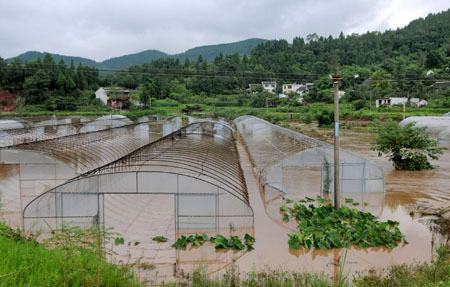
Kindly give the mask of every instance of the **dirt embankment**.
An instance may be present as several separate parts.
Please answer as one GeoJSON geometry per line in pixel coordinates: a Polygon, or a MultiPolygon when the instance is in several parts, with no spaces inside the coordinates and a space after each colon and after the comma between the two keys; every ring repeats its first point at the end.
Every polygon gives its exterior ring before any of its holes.
{"type": "Polygon", "coordinates": [[[0,112],[12,112],[16,110],[18,101],[17,101],[19,97],[23,97],[24,96],[23,91],[13,93],[7,90],[0,90],[0,112]]]}

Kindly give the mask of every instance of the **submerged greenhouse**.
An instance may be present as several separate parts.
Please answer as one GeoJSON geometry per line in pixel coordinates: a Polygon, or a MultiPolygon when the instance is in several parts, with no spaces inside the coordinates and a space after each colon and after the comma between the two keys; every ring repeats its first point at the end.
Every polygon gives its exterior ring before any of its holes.
{"type": "Polygon", "coordinates": [[[432,137],[437,139],[440,144],[450,144],[450,116],[447,114],[443,116],[423,116],[409,117],[399,123],[403,126],[403,125],[414,122],[416,127],[426,127],[425,132],[432,137]]]}
{"type": "Polygon", "coordinates": [[[25,231],[49,231],[59,228],[63,223],[78,226],[105,225],[127,234],[128,227],[143,220],[148,229],[156,236],[162,234],[175,234],[182,230],[203,230],[215,233],[226,232],[232,229],[253,228],[253,212],[250,206],[245,181],[241,170],[231,127],[224,123],[212,122],[200,122],[188,125],[109,164],[93,170],[54,188],[40,196],[27,205],[23,214],[25,231]],[[151,211],[151,216],[141,217],[151,211]]]}
{"type": "Polygon", "coordinates": [[[165,121],[160,121],[126,125],[126,126],[78,134],[67,135],[45,140],[28,142],[0,148],[0,199],[2,203],[2,219],[12,226],[22,227],[22,214],[24,206],[38,196],[52,188],[65,182],[79,175],[105,165],[118,159],[141,147],[154,141],[171,132],[173,128],[173,123],[165,121]]]}
{"type": "Polygon", "coordinates": [[[132,121],[123,116],[108,115],[94,120],[89,120],[84,117],[77,117],[75,116],[58,120],[54,115],[51,119],[36,121],[36,119],[18,120],[0,120],[0,148],[12,146],[24,143],[43,141],[69,135],[73,135],[83,133],[103,130],[116,127],[132,124],[132,121]]]}
{"type": "MultiPolygon", "coordinates": [[[[285,195],[292,199],[300,199],[306,196],[311,197],[321,196],[333,198],[334,149],[331,145],[285,128],[280,127],[258,118],[251,116],[245,116],[235,119],[238,130],[244,141],[255,168],[260,184],[264,190],[264,199],[267,204],[282,200],[285,195]]],[[[380,201],[384,197],[376,195],[385,193],[384,176],[382,170],[372,162],[354,153],[340,149],[340,179],[341,201],[345,198],[350,198],[361,203],[364,209],[375,209],[381,205],[380,201]]],[[[276,214],[276,204],[273,210],[276,214]]]]}

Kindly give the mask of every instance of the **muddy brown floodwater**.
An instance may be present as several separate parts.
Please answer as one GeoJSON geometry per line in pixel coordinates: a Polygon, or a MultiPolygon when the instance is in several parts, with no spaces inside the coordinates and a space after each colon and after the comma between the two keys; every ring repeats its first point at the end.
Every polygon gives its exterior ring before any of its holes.
{"type": "MultiPolygon", "coordinates": [[[[176,250],[170,247],[178,235],[174,231],[173,210],[165,207],[173,205],[173,198],[157,196],[123,195],[110,195],[105,200],[105,209],[118,212],[110,212],[110,217],[105,218],[105,223],[114,227],[126,240],[126,244],[121,246],[113,246],[117,254],[115,261],[122,263],[132,263],[139,258],[138,273],[151,283],[172,278],[191,271],[200,264],[205,265],[211,273],[223,272],[225,268],[234,262],[241,272],[264,271],[276,269],[296,271],[324,272],[331,275],[337,273],[339,268],[339,258],[344,251],[340,249],[326,250],[305,249],[291,250],[288,246],[288,233],[293,232],[295,227],[282,222],[279,210],[282,200],[282,195],[269,190],[264,193],[258,184],[248,155],[242,143],[238,142],[237,146],[247,184],[251,206],[254,212],[254,230],[230,230],[231,234],[253,233],[256,239],[255,248],[252,252],[215,251],[213,243],[207,243],[201,247],[184,250],[176,250]],[[166,243],[156,243],[150,239],[155,235],[166,235],[170,240],[166,243]],[[148,226],[148,219],[155,219],[159,222],[158,226],[148,226]],[[128,225],[126,218],[136,218],[128,225]]],[[[446,150],[443,156],[437,161],[431,161],[437,167],[433,170],[417,171],[396,171],[385,157],[378,157],[376,152],[370,150],[370,143],[374,136],[361,127],[341,131],[341,147],[373,161],[384,170],[386,193],[368,194],[361,200],[369,204],[358,208],[372,212],[384,221],[392,219],[400,222],[399,228],[405,236],[409,244],[401,244],[394,248],[362,248],[351,246],[348,251],[345,272],[354,272],[366,270],[373,267],[380,268],[393,264],[429,261],[433,258],[433,250],[437,244],[447,242],[449,230],[443,230],[434,225],[431,217],[421,217],[416,214],[410,215],[416,204],[426,204],[432,206],[450,205],[450,151],[446,150]]],[[[299,187],[304,190],[320,188],[320,184],[313,181],[315,170],[304,169],[301,174],[294,168],[285,170],[283,179],[287,185],[299,187]]],[[[5,188],[16,189],[14,178],[18,171],[18,166],[4,167],[0,166],[1,177],[11,179],[5,181],[5,188]]],[[[319,129],[313,130],[311,126],[302,125],[302,132],[310,136],[332,143],[332,138],[325,136],[329,131],[319,129]]],[[[4,203],[11,203],[12,209],[4,209],[3,213],[12,212],[14,208],[20,210],[16,197],[3,196],[4,203]]],[[[287,195],[286,198],[298,199],[311,194],[287,195]]],[[[196,230],[188,230],[185,235],[197,232],[196,230]]]]}
{"type": "MultiPolygon", "coordinates": [[[[448,235],[442,235],[437,232],[431,232],[430,225],[423,224],[426,219],[410,216],[411,209],[410,205],[424,202],[437,203],[444,201],[449,202],[450,196],[450,152],[447,150],[440,160],[432,163],[439,166],[435,170],[415,172],[403,172],[393,170],[386,158],[378,158],[377,154],[369,149],[372,135],[363,130],[342,130],[341,137],[342,148],[355,152],[374,161],[383,168],[385,174],[386,194],[372,194],[364,200],[369,202],[368,210],[376,214],[382,220],[393,219],[400,222],[399,227],[410,244],[402,244],[394,248],[361,248],[353,246],[348,249],[346,266],[351,272],[362,271],[373,267],[379,268],[398,263],[411,263],[415,261],[428,261],[432,259],[433,254],[432,250],[438,243],[446,241],[448,235]]],[[[247,254],[237,261],[241,271],[245,271],[280,268],[284,270],[309,271],[322,271],[329,274],[338,273],[338,259],[342,251],[338,249],[330,250],[313,250],[301,248],[297,250],[290,250],[287,243],[288,239],[287,233],[292,232],[293,227],[282,223],[280,214],[277,219],[275,210],[279,209],[281,202],[281,197],[265,203],[260,194],[259,189],[255,182],[247,156],[240,146],[240,151],[243,168],[247,181],[251,203],[255,213],[255,235],[256,241],[255,250],[247,254]]],[[[301,185],[301,180],[296,183],[291,177],[291,185],[301,185]]]]}

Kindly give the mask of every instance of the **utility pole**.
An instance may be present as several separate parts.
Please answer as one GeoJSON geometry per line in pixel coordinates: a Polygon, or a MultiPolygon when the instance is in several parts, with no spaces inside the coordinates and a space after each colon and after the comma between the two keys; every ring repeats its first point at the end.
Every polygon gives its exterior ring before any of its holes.
{"type": "MultiPolygon", "coordinates": [[[[407,102],[403,101],[403,120],[405,120],[406,106],[405,108],[406,103],[407,102]]],[[[410,99],[410,95],[408,91],[408,96],[406,101],[408,101],[410,99]]]]}
{"type": "Polygon", "coordinates": [[[335,72],[332,79],[334,88],[334,118],[335,124],[334,147],[334,206],[337,210],[341,206],[340,201],[340,177],[339,154],[339,82],[341,79],[338,73],[338,68],[335,68],[335,72]]]}

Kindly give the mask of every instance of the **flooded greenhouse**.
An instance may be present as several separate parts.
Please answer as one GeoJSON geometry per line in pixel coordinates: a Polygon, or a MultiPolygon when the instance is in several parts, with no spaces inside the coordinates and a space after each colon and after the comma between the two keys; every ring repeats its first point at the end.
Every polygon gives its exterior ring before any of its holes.
{"type": "Polygon", "coordinates": [[[440,144],[450,144],[450,115],[447,114],[443,116],[423,116],[409,117],[403,120],[400,124],[405,125],[409,123],[414,122],[416,127],[424,127],[427,129],[424,131],[432,137],[437,139],[440,144]]]}
{"type": "Polygon", "coordinates": [[[0,148],[2,148],[19,144],[47,140],[59,137],[107,129],[131,124],[134,122],[123,116],[109,115],[94,119],[89,119],[85,117],[75,116],[59,119],[54,116],[50,119],[39,118],[35,119],[0,120],[0,148]]]}
{"type": "Polygon", "coordinates": [[[70,134],[43,140],[37,140],[8,146],[0,149],[0,185],[2,208],[2,219],[12,226],[22,227],[22,218],[21,214],[25,205],[36,197],[49,189],[61,184],[72,178],[109,163],[141,147],[162,137],[175,129],[179,128],[178,124],[171,121],[154,121],[127,125],[114,128],[108,128],[104,125],[100,125],[98,131],[70,134]]]}
{"type": "MultiPolygon", "coordinates": [[[[277,197],[280,201],[285,195],[295,199],[306,196],[313,197],[320,196],[333,198],[333,172],[334,151],[332,146],[327,143],[275,125],[258,118],[246,115],[235,120],[242,138],[255,165],[260,183],[264,188],[265,202],[273,202],[277,197]]],[[[340,150],[340,175],[341,203],[346,198],[350,197],[363,203],[370,194],[384,193],[384,176],[382,170],[372,162],[352,152],[340,150]]]]}
{"type": "Polygon", "coordinates": [[[190,124],[109,164],[90,171],[50,190],[33,200],[25,207],[23,215],[25,231],[33,231],[48,232],[59,227],[64,223],[76,226],[88,226],[97,225],[114,228],[128,242],[139,242],[139,245],[116,247],[118,261],[137,260],[150,264],[157,263],[170,269],[166,272],[172,274],[173,263],[179,266],[197,264],[202,260],[212,261],[212,265],[220,268],[232,262],[231,254],[216,252],[210,250],[177,251],[168,244],[157,243],[151,239],[156,236],[164,236],[173,240],[180,234],[202,232],[209,235],[224,234],[242,235],[253,232],[253,212],[249,202],[246,185],[240,166],[232,129],[227,123],[204,121],[190,124]]]}

